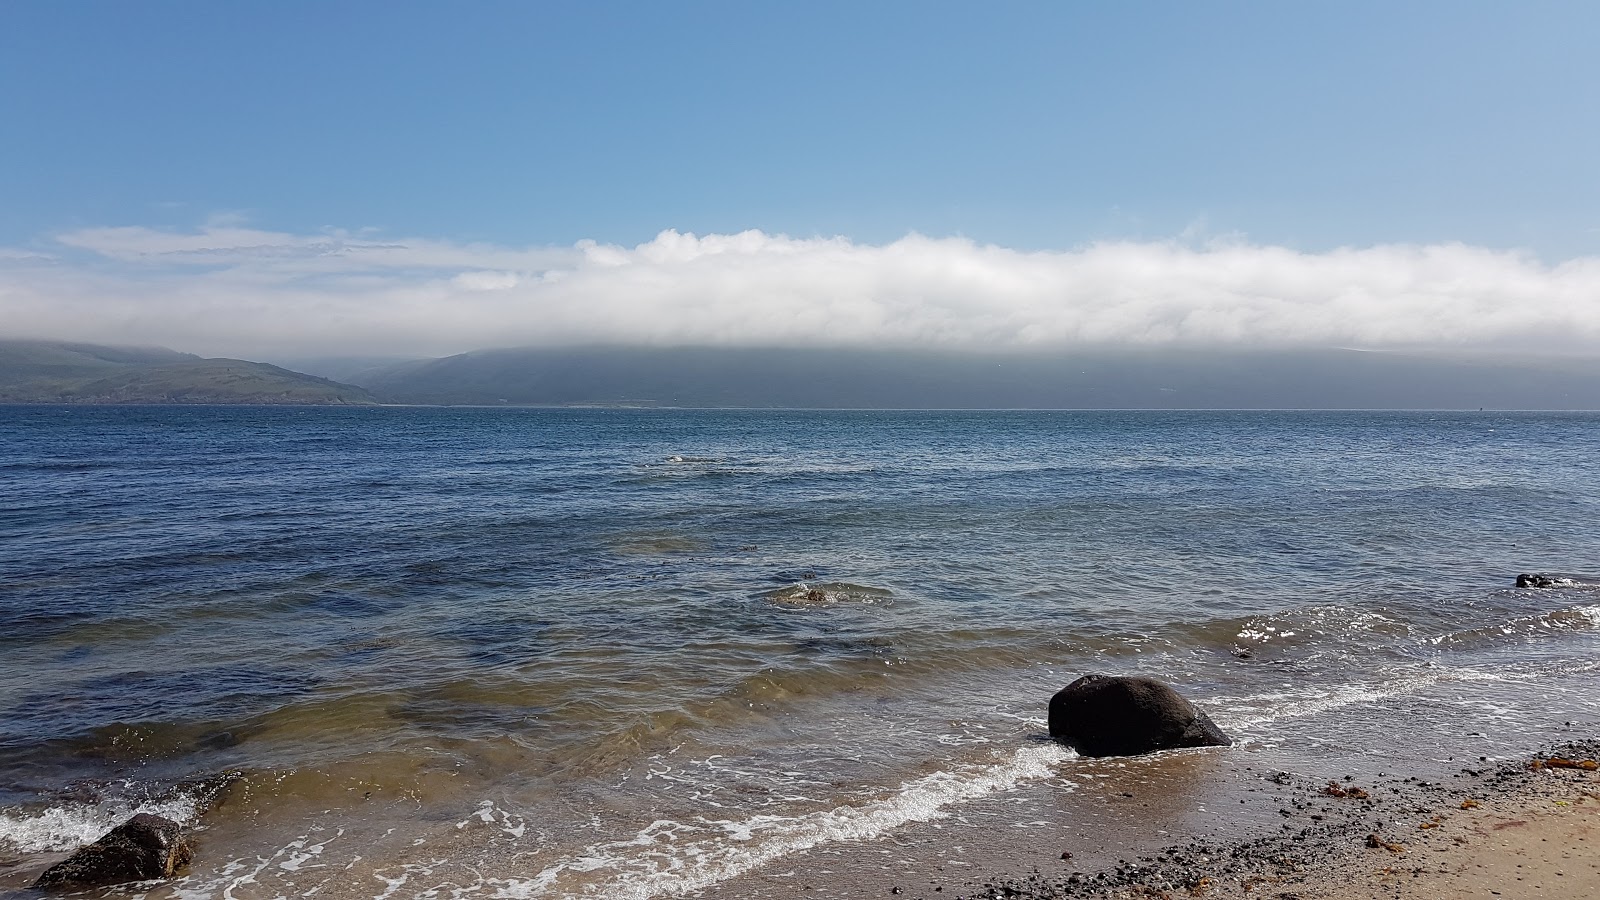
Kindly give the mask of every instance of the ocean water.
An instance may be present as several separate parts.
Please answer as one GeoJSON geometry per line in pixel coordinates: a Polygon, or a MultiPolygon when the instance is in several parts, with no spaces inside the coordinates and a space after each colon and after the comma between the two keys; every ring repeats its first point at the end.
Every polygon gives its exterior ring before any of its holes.
{"type": "Polygon", "coordinates": [[[1107,826],[1094,778],[1163,779],[1166,807],[1116,826],[1167,833],[1249,826],[1202,813],[1243,763],[1358,772],[1520,753],[1600,717],[1600,593],[1582,584],[1600,570],[1600,415],[1531,413],[1198,412],[823,412],[374,408],[0,407],[0,892],[139,809],[194,823],[200,854],[186,878],[135,892],[154,897],[576,897],[767,896],[786,885],[813,895],[870,896],[883,872],[951,859],[948,845],[991,847],[985,862],[1107,826]],[[1154,674],[1176,684],[1241,741],[1237,747],[1114,764],[1081,760],[1043,735],[1051,692],[1089,671],[1154,674]],[[1570,588],[1515,589],[1524,571],[1569,573],[1570,588]]]}

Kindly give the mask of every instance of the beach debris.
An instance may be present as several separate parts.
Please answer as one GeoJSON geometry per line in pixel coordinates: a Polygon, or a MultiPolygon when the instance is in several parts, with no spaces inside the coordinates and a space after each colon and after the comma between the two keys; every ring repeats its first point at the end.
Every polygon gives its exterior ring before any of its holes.
{"type": "Polygon", "coordinates": [[[34,889],[53,890],[75,890],[130,882],[171,878],[192,860],[193,851],[179,824],[163,817],[141,812],[44,872],[33,884],[34,889]]]}
{"type": "Polygon", "coordinates": [[[1365,845],[1369,848],[1380,848],[1385,849],[1392,853],[1403,853],[1406,849],[1405,845],[1385,840],[1375,833],[1369,833],[1365,840],[1365,845]]]}
{"type": "Polygon", "coordinates": [[[1137,755],[1166,749],[1230,745],[1232,741],[1212,720],[1167,684],[1150,678],[1090,674],[1079,678],[1055,694],[1049,702],[1048,723],[1050,736],[1088,757],[1137,755]]]}
{"type": "Polygon", "coordinates": [[[1337,798],[1366,799],[1370,796],[1367,791],[1357,786],[1345,787],[1334,781],[1329,781],[1322,793],[1337,798]]]}
{"type": "Polygon", "coordinates": [[[1577,769],[1587,771],[1594,771],[1600,768],[1600,763],[1593,759],[1576,760],[1558,756],[1554,756],[1541,760],[1536,758],[1530,764],[1530,768],[1537,770],[1543,768],[1577,769]]]}
{"type": "Polygon", "coordinates": [[[1461,801],[1460,808],[1463,809],[1470,809],[1477,808],[1481,805],[1479,801],[1471,798],[1468,798],[1461,801]]]}

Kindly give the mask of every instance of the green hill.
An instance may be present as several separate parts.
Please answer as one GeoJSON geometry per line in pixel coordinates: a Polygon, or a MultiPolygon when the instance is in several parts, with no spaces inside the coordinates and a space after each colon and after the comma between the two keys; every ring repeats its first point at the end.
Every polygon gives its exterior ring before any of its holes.
{"type": "Polygon", "coordinates": [[[252,404],[372,404],[372,396],[364,389],[262,363],[231,359],[208,359],[160,348],[124,348],[65,342],[0,340],[0,403],[96,403],[119,404],[173,403],[252,404]]]}

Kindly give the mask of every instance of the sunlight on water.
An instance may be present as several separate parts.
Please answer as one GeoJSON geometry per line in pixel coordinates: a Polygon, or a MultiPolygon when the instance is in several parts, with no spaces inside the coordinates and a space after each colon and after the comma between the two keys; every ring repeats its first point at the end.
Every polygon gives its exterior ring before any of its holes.
{"type": "Polygon", "coordinates": [[[68,417],[9,407],[0,419],[7,540],[0,548],[0,752],[0,850],[17,856],[2,887],[141,808],[200,823],[208,850],[174,896],[273,897],[322,885],[321,896],[663,896],[696,890],[825,847],[871,841],[1051,784],[1071,755],[1039,740],[1048,694],[1085,671],[1138,672],[1174,680],[1252,747],[1327,746],[1318,729],[1343,718],[1354,730],[1339,753],[1377,753],[1396,728],[1424,728],[1411,704],[1479,704],[1486,722],[1471,734],[1428,736],[1442,747],[1511,746],[1539,731],[1507,693],[1537,683],[1553,708],[1582,716],[1593,704],[1562,687],[1591,677],[1600,621],[1584,562],[1600,555],[1599,416],[1319,413],[789,413],[544,410],[82,408],[68,417]],[[245,773],[207,812],[183,803],[182,785],[237,768],[245,773]],[[1522,571],[1557,572],[1555,588],[1514,588],[1522,571]]]}

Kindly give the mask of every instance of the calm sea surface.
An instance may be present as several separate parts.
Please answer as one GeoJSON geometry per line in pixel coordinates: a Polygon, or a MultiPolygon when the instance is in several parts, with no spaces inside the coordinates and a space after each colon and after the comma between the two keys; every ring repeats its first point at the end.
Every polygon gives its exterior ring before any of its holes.
{"type": "Polygon", "coordinates": [[[1069,799],[1021,803],[1087,764],[1041,737],[1048,695],[1085,671],[1154,673],[1177,684],[1243,741],[1232,753],[1374,767],[1403,753],[1422,759],[1519,753],[1600,715],[1600,595],[1588,588],[1514,589],[1518,572],[1600,573],[1600,415],[1543,413],[803,412],[373,408],[0,407],[0,890],[24,884],[42,866],[140,808],[197,823],[201,854],[189,876],[152,897],[655,897],[717,888],[827,849],[873,854],[925,823],[990,829],[1083,819],[1069,799]]]}

